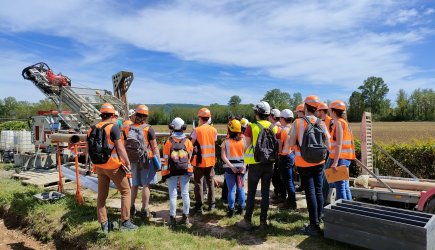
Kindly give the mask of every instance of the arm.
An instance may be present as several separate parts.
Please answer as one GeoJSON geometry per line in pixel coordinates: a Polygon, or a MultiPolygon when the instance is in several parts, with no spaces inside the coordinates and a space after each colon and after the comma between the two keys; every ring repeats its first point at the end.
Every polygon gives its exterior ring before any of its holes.
{"type": "Polygon", "coordinates": [[[325,143],[328,149],[328,152],[331,147],[331,136],[329,132],[329,130],[324,122],[322,120],[322,127],[324,131],[326,140],[325,143]]]}
{"type": "Polygon", "coordinates": [[[126,167],[130,168],[130,162],[127,155],[125,148],[121,140],[119,139],[117,140],[115,140],[115,144],[117,152],[118,153],[121,160],[125,165],[126,167]]]}
{"type": "Polygon", "coordinates": [[[338,164],[339,157],[342,149],[343,133],[343,129],[340,122],[337,122],[336,127],[335,136],[336,134],[336,141],[335,156],[334,160],[331,166],[331,168],[332,168],[336,169],[338,164]]]}
{"type": "Polygon", "coordinates": [[[297,137],[296,125],[296,121],[295,121],[292,126],[289,136],[288,136],[286,141],[285,148],[294,147],[296,145],[297,137]]]}
{"type": "Polygon", "coordinates": [[[150,141],[151,151],[152,149],[153,155],[157,155],[159,160],[160,158],[160,154],[156,139],[154,139],[150,141]]]}
{"type": "Polygon", "coordinates": [[[224,141],[221,146],[221,158],[224,163],[230,168],[231,168],[234,173],[238,172],[237,171],[232,164],[228,159],[226,155],[226,150],[225,141],[224,141]]]}
{"type": "Polygon", "coordinates": [[[197,131],[193,130],[190,136],[191,138],[192,145],[195,144],[197,138],[196,137],[196,132],[197,131]]]}

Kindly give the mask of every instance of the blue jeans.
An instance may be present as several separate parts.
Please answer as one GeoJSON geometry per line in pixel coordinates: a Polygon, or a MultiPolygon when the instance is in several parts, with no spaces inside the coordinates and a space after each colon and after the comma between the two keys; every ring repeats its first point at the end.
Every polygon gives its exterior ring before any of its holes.
{"type": "Polygon", "coordinates": [[[286,190],[287,196],[287,200],[292,204],[296,202],[295,190],[295,186],[293,180],[293,169],[295,160],[295,156],[294,154],[290,154],[286,156],[279,156],[279,168],[280,176],[286,190]]]}
{"type": "Polygon", "coordinates": [[[305,188],[306,200],[309,214],[310,224],[317,226],[320,224],[319,218],[320,219],[323,209],[323,203],[324,203],[322,191],[322,175],[324,164],[314,166],[310,167],[299,167],[299,171],[301,176],[301,180],[305,188]]]}
{"type": "MultiPolygon", "coordinates": [[[[245,208],[245,194],[244,187],[238,187],[237,182],[237,175],[233,173],[231,169],[226,167],[225,172],[225,179],[228,189],[228,208],[230,209],[234,209],[235,207],[235,201],[236,191],[237,189],[238,199],[238,203],[241,208],[245,208]]],[[[243,180],[245,176],[245,174],[244,173],[243,176],[243,180]]]]}
{"type": "MultiPolygon", "coordinates": [[[[347,180],[342,180],[344,181],[340,181],[333,183],[333,184],[336,189],[336,198],[337,200],[341,199],[348,200],[352,200],[352,196],[350,190],[349,181],[347,180]]],[[[344,165],[349,168],[350,165],[350,161],[346,159],[339,159],[338,161],[338,165],[336,166],[340,166],[344,165]]],[[[333,160],[331,158],[330,164],[332,164],[333,160]]]]}
{"type": "Polygon", "coordinates": [[[176,216],[176,210],[177,192],[177,188],[178,180],[180,180],[180,184],[181,194],[183,201],[183,214],[188,215],[189,213],[190,204],[189,189],[189,184],[190,176],[186,174],[185,175],[179,176],[172,176],[167,179],[168,189],[170,201],[170,216],[176,216]]]}

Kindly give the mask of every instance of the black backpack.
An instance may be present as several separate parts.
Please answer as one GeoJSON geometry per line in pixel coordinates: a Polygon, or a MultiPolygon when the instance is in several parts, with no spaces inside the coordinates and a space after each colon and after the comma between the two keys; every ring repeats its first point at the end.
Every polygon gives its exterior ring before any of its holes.
{"type": "MultiPolygon", "coordinates": [[[[308,125],[303,135],[302,143],[300,147],[301,156],[306,162],[311,163],[318,163],[326,159],[326,156],[328,152],[328,149],[325,143],[326,137],[324,132],[320,124],[320,119],[317,119],[316,123],[314,124],[306,117],[301,118],[306,121],[308,125]]],[[[300,126],[304,126],[301,123],[300,126]]]]}
{"type": "Polygon", "coordinates": [[[169,164],[170,170],[172,174],[177,173],[183,173],[188,169],[189,163],[189,154],[185,145],[185,142],[187,138],[185,138],[178,142],[176,141],[171,137],[170,139],[169,139],[172,144],[172,146],[170,150],[169,160],[169,164]]]}
{"type": "Polygon", "coordinates": [[[279,144],[273,129],[276,126],[272,124],[267,128],[265,128],[258,122],[257,124],[260,129],[257,139],[256,145],[254,149],[254,158],[256,162],[263,163],[272,163],[276,162],[279,144]]]}
{"type": "Polygon", "coordinates": [[[93,164],[105,164],[109,160],[112,151],[109,147],[108,139],[105,131],[105,127],[114,124],[108,123],[99,128],[98,129],[95,125],[91,127],[91,132],[87,138],[88,148],[88,153],[93,164]]]}

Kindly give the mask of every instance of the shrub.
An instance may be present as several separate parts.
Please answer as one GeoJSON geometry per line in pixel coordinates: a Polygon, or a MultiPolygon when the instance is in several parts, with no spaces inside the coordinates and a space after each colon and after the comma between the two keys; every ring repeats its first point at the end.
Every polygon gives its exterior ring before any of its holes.
{"type": "Polygon", "coordinates": [[[29,125],[28,122],[24,121],[8,121],[6,122],[0,123],[0,131],[7,130],[23,130],[23,129],[27,130],[29,129],[29,125]]]}

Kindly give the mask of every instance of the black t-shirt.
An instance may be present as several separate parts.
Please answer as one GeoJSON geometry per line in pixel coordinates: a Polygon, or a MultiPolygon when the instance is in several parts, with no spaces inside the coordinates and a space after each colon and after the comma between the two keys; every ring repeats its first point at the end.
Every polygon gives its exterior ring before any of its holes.
{"type": "Polygon", "coordinates": [[[148,136],[148,141],[150,141],[156,139],[156,135],[154,129],[151,127],[149,127],[148,130],[148,134],[147,138],[148,136]]]}

